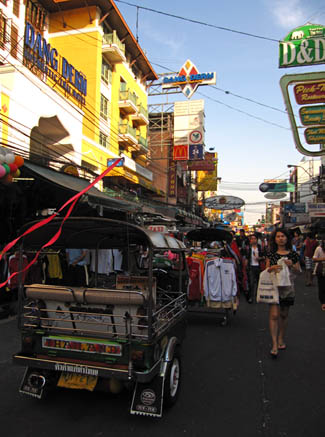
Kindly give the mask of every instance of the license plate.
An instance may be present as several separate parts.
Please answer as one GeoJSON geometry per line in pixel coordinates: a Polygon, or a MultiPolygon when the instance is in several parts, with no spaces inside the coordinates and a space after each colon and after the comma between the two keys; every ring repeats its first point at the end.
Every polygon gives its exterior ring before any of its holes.
{"type": "Polygon", "coordinates": [[[62,372],[58,381],[57,386],[60,387],[75,389],[85,389],[91,391],[93,391],[97,383],[98,377],[91,375],[80,375],[72,373],[66,372],[62,372]]]}

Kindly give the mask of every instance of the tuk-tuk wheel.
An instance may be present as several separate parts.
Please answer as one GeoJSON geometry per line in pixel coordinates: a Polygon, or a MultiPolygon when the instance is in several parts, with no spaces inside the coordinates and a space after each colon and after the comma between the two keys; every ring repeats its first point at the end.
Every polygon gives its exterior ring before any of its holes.
{"type": "Polygon", "coordinates": [[[179,348],[176,348],[172,359],[168,364],[168,365],[165,377],[164,388],[164,404],[166,407],[170,407],[176,403],[179,393],[181,378],[181,365],[180,352],[179,348]]]}

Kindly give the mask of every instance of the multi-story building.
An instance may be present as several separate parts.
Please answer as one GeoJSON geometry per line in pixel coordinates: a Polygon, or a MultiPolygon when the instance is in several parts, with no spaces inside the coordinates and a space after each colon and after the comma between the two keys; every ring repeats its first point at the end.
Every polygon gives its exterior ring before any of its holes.
{"type": "Polygon", "coordinates": [[[2,140],[21,151],[25,151],[30,160],[57,167],[70,163],[80,169],[94,173],[101,173],[107,166],[108,160],[121,156],[125,158],[124,165],[113,171],[104,183],[123,186],[131,184],[153,190],[153,173],[146,168],[148,157],[147,128],[148,122],[146,81],[157,79],[156,74],[118,9],[113,0],[104,1],[98,0],[88,2],[47,0],[21,2],[17,0],[2,1],[0,62],[1,112],[8,124],[2,127],[2,140]]]}

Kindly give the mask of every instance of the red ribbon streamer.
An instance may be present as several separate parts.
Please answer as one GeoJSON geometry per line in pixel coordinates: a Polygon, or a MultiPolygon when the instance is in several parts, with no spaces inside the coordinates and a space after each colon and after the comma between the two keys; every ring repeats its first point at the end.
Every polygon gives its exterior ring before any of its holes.
{"type": "Polygon", "coordinates": [[[62,229],[64,223],[71,214],[74,207],[81,196],[97,183],[104,177],[120,162],[122,158],[119,158],[100,175],[90,184],[88,186],[65,202],[56,213],[48,217],[33,225],[28,229],[21,235],[7,244],[0,255],[0,261],[4,254],[9,250],[23,237],[31,233],[37,229],[47,224],[53,220],[67,205],[71,204],[66,214],[63,219],[59,229],[51,238],[48,242],[43,245],[36,254],[32,261],[22,270],[18,272],[14,272],[6,281],[0,284],[0,288],[4,287],[10,280],[12,278],[20,273],[22,273],[30,268],[36,261],[41,253],[42,249],[52,245],[59,237],[61,233],[62,229]]]}

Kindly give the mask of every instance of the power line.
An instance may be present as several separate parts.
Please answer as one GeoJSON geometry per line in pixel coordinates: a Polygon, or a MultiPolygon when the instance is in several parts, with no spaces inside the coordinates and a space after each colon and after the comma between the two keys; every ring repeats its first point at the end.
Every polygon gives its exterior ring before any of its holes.
{"type": "Polygon", "coordinates": [[[260,117],[255,116],[245,111],[241,110],[222,102],[218,100],[208,96],[200,92],[197,93],[208,99],[235,111],[246,115],[252,118],[277,127],[287,130],[291,130],[291,129],[280,125],[276,123],[271,122],[260,117]]]}
{"type": "Polygon", "coordinates": [[[250,33],[216,25],[193,19],[184,17],[169,13],[150,8],[141,6],[134,4],[121,0],[114,0],[117,2],[121,3],[137,8],[141,9],[158,14],[170,17],[200,25],[213,28],[220,30],[238,34],[251,37],[274,42],[279,43],[279,40],[271,38],[250,33]]]}

